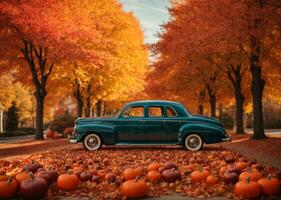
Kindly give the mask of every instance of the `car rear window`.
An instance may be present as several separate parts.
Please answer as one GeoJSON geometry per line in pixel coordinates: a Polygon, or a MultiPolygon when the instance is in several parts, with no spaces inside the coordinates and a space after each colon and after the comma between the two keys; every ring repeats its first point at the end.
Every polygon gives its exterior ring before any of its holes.
{"type": "Polygon", "coordinates": [[[161,117],[165,115],[163,115],[163,111],[162,107],[158,106],[152,106],[148,108],[148,113],[149,117],[161,117]]]}

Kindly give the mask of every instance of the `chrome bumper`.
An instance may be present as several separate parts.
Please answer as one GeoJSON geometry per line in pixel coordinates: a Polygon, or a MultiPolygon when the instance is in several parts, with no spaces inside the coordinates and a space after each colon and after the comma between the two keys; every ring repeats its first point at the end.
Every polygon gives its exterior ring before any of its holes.
{"type": "Polygon", "coordinates": [[[77,143],[77,139],[75,138],[70,138],[69,141],[71,143],[77,143]]]}
{"type": "Polygon", "coordinates": [[[231,136],[226,137],[228,138],[223,138],[222,140],[223,142],[227,142],[227,141],[231,142],[232,138],[231,140],[231,136]]]}

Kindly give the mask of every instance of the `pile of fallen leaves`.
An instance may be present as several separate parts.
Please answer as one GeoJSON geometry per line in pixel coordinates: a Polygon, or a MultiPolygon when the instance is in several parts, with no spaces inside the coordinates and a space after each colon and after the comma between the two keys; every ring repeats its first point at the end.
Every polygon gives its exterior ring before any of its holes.
{"type": "Polygon", "coordinates": [[[0,191],[4,184],[4,181],[14,184],[10,192],[11,196],[18,195],[27,198],[31,197],[28,190],[34,186],[39,191],[40,185],[42,192],[36,197],[47,195],[47,198],[55,198],[63,196],[74,197],[94,197],[98,199],[124,199],[128,197],[133,198],[148,196],[157,196],[172,193],[177,193],[182,195],[202,198],[216,196],[225,196],[229,198],[249,198],[264,197],[274,199],[280,198],[280,169],[262,166],[254,160],[250,160],[236,153],[219,149],[194,152],[171,148],[106,148],[95,152],[91,152],[80,149],[73,149],[50,151],[42,153],[35,153],[21,160],[9,161],[0,160],[0,191]],[[46,185],[39,183],[40,179],[45,179],[46,185]],[[247,194],[243,194],[243,190],[247,190],[247,194]]]}

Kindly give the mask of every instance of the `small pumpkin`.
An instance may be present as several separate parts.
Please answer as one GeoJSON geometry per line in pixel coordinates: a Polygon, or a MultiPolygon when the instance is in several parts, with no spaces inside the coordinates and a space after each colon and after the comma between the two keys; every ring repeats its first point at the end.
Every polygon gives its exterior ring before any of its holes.
{"type": "Polygon", "coordinates": [[[256,171],[253,171],[249,170],[251,171],[246,171],[242,172],[239,176],[239,180],[241,181],[242,180],[246,180],[249,176],[251,181],[255,181],[255,182],[264,177],[262,175],[260,172],[256,171]]]}
{"type": "Polygon", "coordinates": [[[214,185],[218,183],[219,181],[218,177],[217,177],[213,175],[209,175],[206,179],[206,183],[210,185],[214,185]]]}
{"type": "Polygon", "coordinates": [[[33,160],[32,161],[32,162],[28,164],[26,164],[23,168],[24,170],[33,172],[34,173],[40,168],[44,167],[43,166],[37,162],[33,160]]]}
{"type": "Polygon", "coordinates": [[[106,170],[103,170],[101,169],[97,171],[97,174],[100,178],[101,179],[105,178],[106,172],[107,174],[106,170]]]}
{"type": "Polygon", "coordinates": [[[79,177],[81,181],[86,181],[91,180],[93,175],[91,173],[87,172],[82,172],[79,177]]]}
{"type": "Polygon", "coordinates": [[[18,173],[15,177],[15,178],[18,182],[19,183],[20,183],[25,180],[30,178],[30,173],[26,171],[25,171],[18,173]]]}
{"type": "Polygon", "coordinates": [[[122,194],[127,197],[132,198],[140,198],[146,196],[146,195],[148,192],[149,188],[147,184],[142,180],[127,180],[121,185],[120,190],[121,194],[122,194]]]}
{"type": "Polygon", "coordinates": [[[238,180],[238,174],[234,172],[226,171],[222,177],[222,180],[227,184],[232,184],[237,182],[238,180]]]}
{"type": "Polygon", "coordinates": [[[170,183],[174,182],[181,179],[181,173],[179,172],[180,171],[174,168],[170,168],[172,169],[167,169],[163,171],[161,175],[162,175],[162,179],[167,182],[170,183]]]}
{"type": "Polygon", "coordinates": [[[9,177],[8,175],[0,175],[0,181],[6,181],[10,178],[9,177]]]}
{"type": "Polygon", "coordinates": [[[59,176],[57,180],[57,186],[62,189],[65,190],[74,190],[78,188],[80,181],[78,177],[74,174],[63,174],[59,176]]]}
{"type": "Polygon", "coordinates": [[[148,172],[146,177],[147,177],[148,180],[152,182],[159,181],[161,179],[161,175],[158,171],[154,170],[152,170],[148,172]]]}
{"type": "Polygon", "coordinates": [[[193,182],[201,182],[206,180],[206,179],[210,174],[210,172],[206,170],[202,170],[204,169],[200,170],[197,170],[192,172],[191,174],[191,178],[193,182]]]}
{"type": "Polygon", "coordinates": [[[138,175],[139,177],[139,171],[138,173],[135,169],[131,168],[126,168],[123,173],[123,176],[124,180],[128,180],[135,179],[138,175]]]}
{"type": "Polygon", "coordinates": [[[157,170],[163,165],[161,163],[155,162],[153,163],[152,163],[148,166],[147,170],[150,171],[157,170]]]}
{"type": "Polygon", "coordinates": [[[219,175],[222,177],[227,170],[227,166],[224,166],[220,168],[219,171],[219,175]]]}
{"type": "Polygon", "coordinates": [[[261,186],[262,192],[264,194],[270,196],[270,195],[274,195],[278,194],[278,193],[280,189],[280,185],[281,183],[277,180],[279,179],[269,176],[267,178],[263,178],[259,179],[257,183],[261,186]]]}
{"type": "Polygon", "coordinates": [[[175,163],[171,162],[167,162],[169,163],[165,163],[162,167],[159,168],[159,173],[162,173],[164,170],[169,169],[174,169],[172,168],[177,169],[178,169],[178,167],[175,163]]]}
{"type": "Polygon", "coordinates": [[[234,164],[241,170],[241,171],[247,167],[248,167],[248,163],[241,161],[234,164]]]}
{"type": "Polygon", "coordinates": [[[45,171],[40,171],[36,173],[35,176],[36,177],[42,178],[46,181],[47,185],[50,185],[52,182],[52,177],[50,177],[50,175],[45,171]]]}
{"type": "Polygon", "coordinates": [[[48,169],[50,170],[46,170],[46,173],[51,177],[52,181],[55,181],[56,182],[59,175],[57,171],[56,170],[48,169]]]}
{"type": "Polygon", "coordinates": [[[31,173],[31,178],[25,180],[21,182],[20,187],[20,192],[23,198],[24,197],[26,199],[39,199],[43,197],[47,192],[48,188],[46,181],[42,178],[34,177],[31,173]]]}
{"type": "Polygon", "coordinates": [[[0,179],[0,198],[9,198],[13,197],[16,193],[17,192],[18,184],[16,180],[10,176],[7,180],[2,179],[1,181],[0,179]]]}
{"type": "Polygon", "coordinates": [[[259,197],[261,193],[260,185],[257,183],[253,181],[250,181],[250,177],[248,177],[247,180],[243,180],[236,183],[234,189],[234,191],[235,195],[240,196],[242,196],[244,198],[249,198],[251,199],[259,197]]]}

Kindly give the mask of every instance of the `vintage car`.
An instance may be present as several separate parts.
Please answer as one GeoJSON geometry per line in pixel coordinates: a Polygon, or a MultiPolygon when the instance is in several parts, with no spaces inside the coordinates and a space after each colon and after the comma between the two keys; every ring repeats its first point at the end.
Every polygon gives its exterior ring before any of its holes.
{"type": "Polygon", "coordinates": [[[182,104],[176,102],[155,100],[148,100],[146,101],[137,101],[126,104],[115,117],[109,118],[78,118],[75,123],[73,138],[72,136],[69,141],[72,143],[82,142],[85,148],[89,150],[97,150],[103,145],[177,145],[183,145],[187,150],[196,151],[201,149],[204,143],[208,144],[232,140],[218,120],[214,118],[190,114],[182,104]]]}

